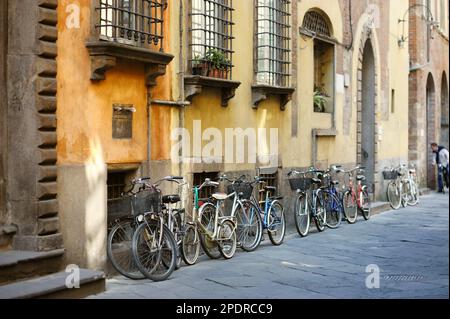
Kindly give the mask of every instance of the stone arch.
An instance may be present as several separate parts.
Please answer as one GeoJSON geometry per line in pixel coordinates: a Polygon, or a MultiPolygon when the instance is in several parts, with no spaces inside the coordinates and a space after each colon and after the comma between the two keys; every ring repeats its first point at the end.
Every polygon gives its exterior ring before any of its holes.
{"type": "Polygon", "coordinates": [[[444,71],[442,75],[441,86],[441,98],[440,96],[441,104],[441,112],[440,143],[449,149],[449,90],[446,72],[444,71]]]}
{"type": "Polygon", "coordinates": [[[369,172],[370,176],[367,176],[368,180],[368,184],[374,194],[378,192],[377,186],[380,182],[378,162],[379,162],[378,149],[378,121],[377,117],[378,109],[378,67],[379,63],[375,45],[376,41],[374,33],[372,29],[364,27],[359,46],[357,68],[357,163],[361,165],[366,162],[364,159],[365,156],[373,156],[373,161],[369,164],[373,164],[373,171],[369,172]],[[371,110],[372,114],[369,114],[362,111],[365,103],[364,91],[364,76],[367,66],[364,65],[366,58],[373,58],[373,92],[371,110]],[[367,154],[367,150],[363,150],[363,137],[363,130],[365,130],[363,116],[366,116],[372,120],[372,124],[371,131],[373,135],[371,142],[373,143],[373,150],[367,154]]]}
{"type": "Polygon", "coordinates": [[[430,150],[430,144],[436,141],[436,94],[435,83],[433,75],[430,72],[427,77],[426,90],[426,142],[427,140],[426,147],[428,156],[427,157],[427,187],[434,189],[436,188],[436,178],[435,169],[432,165],[433,157],[435,156],[430,150]]]}

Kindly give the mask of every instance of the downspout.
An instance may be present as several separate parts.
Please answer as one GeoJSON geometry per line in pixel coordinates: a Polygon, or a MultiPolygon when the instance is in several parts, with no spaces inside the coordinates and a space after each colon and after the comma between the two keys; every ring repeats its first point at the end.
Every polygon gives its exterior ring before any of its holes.
{"type": "MultiPolygon", "coordinates": [[[[183,51],[184,45],[184,22],[183,24],[184,5],[183,0],[180,0],[179,17],[179,66],[179,78],[180,100],[181,102],[179,110],[179,127],[184,129],[185,125],[185,106],[187,106],[185,99],[185,91],[184,78],[185,74],[184,59],[183,51]]],[[[183,161],[179,161],[179,174],[183,176],[183,161]]],[[[180,156],[184,153],[182,152],[180,156]]]]}

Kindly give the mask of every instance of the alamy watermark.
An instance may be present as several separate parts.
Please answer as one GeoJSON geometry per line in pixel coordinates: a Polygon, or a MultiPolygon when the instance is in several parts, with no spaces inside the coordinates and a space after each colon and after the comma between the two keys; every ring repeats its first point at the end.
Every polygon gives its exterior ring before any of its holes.
{"type": "Polygon", "coordinates": [[[235,164],[259,164],[274,167],[278,166],[279,142],[278,128],[228,128],[222,129],[210,127],[203,130],[201,120],[194,120],[191,132],[185,128],[177,128],[172,130],[171,137],[172,144],[171,153],[171,159],[175,163],[235,164]]]}
{"type": "Polygon", "coordinates": [[[68,273],[68,274],[65,281],[66,287],[69,289],[76,289],[80,288],[80,269],[78,265],[77,265],[72,264],[67,266],[65,272],[68,273]]]}

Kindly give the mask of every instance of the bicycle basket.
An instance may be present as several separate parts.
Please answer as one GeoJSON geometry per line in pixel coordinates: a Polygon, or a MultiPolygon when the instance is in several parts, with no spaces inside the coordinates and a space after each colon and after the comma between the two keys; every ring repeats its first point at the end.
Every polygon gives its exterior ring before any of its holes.
{"type": "Polygon", "coordinates": [[[151,212],[155,213],[159,213],[161,211],[162,203],[162,198],[161,191],[156,189],[146,189],[133,196],[131,200],[132,202],[134,214],[136,216],[147,213],[151,212]]]}
{"type": "Polygon", "coordinates": [[[232,194],[233,192],[242,193],[242,199],[250,199],[252,195],[253,191],[253,187],[251,184],[247,183],[235,183],[237,184],[228,185],[227,190],[228,195],[232,194]]]}
{"type": "Polygon", "coordinates": [[[399,172],[394,170],[395,171],[383,171],[383,176],[385,180],[394,180],[399,176],[399,172]]]}
{"type": "Polygon", "coordinates": [[[291,189],[291,190],[295,191],[300,190],[305,191],[310,188],[311,182],[311,178],[307,178],[301,177],[303,178],[291,178],[290,177],[289,182],[291,189]]]}

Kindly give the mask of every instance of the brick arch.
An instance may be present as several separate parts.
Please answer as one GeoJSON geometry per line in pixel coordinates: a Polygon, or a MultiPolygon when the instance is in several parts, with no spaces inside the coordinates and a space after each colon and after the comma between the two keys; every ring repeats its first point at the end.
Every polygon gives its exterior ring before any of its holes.
{"type": "Polygon", "coordinates": [[[375,36],[373,32],[370,28],[364,28],[362,32],[363,32],[359,45],[357,71],[357,163],[361,164],[363,159],[362,140],[363,123],[362,118],[363,98],[362,94],[363,74],[364,52],[366,45],[370,44],[372,47],[374,58],[375,85],[374,90],[375,97],[374,106],[374,121],[375,125],[374,144],[375,149],[374,152],[374,170],[373,193],[377,194],[379,188],[376,186],[380,184],[380,175],[378,149],[378,125],[379,125],[377,117],[378,109],[378,102],[377,98],[378,94],[378,82],[379,58],[378,58],[375,44],[376,42],[375,36]]]}
{"type": "Polygon", "coordinates": [[[436,179],[435,168],[431,165],[433,160],[434,154],[430,150],[430,143],[436,142],[436,109],[437,105],[436,100],[436,87],[435,83],[434,78],[431,72],[427,75],[426,90],[426,139],[427,160],[427,186],[432,189],[436,189],[436,179]]]}

